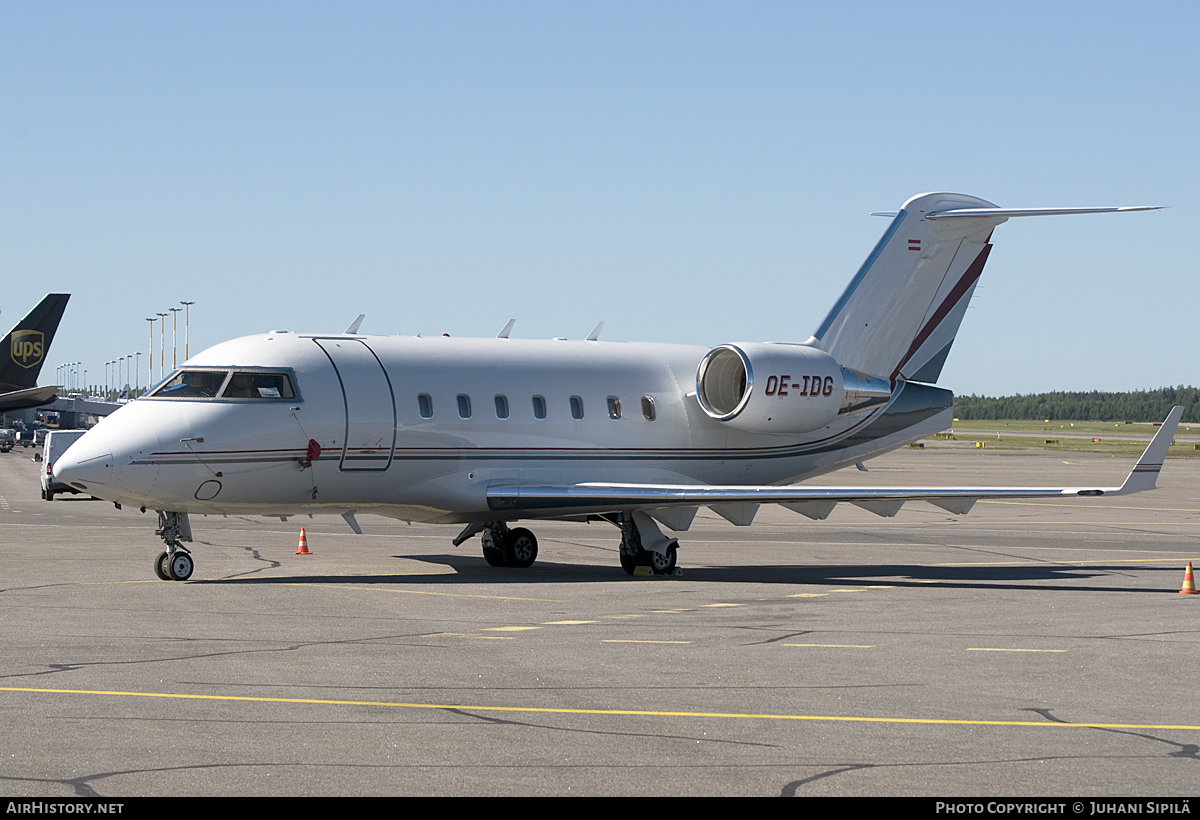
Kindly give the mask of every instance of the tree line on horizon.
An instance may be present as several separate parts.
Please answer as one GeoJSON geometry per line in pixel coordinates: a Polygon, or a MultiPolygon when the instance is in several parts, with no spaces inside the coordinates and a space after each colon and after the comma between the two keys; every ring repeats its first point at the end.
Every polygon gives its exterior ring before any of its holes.
{"type": "Polygon", "coordinates": [[[1200,387],[1182,386],[1166,387],[1146,391],[1112,392],[1095,391],[1085,392],[1056,391],[1045,393],[999,397],[975,396],[955,396],[956,417],[965,420],[995,420],[1000,419],[1031,420],[1112,421],[1151,422],[1163,420],[1173,406],[1183,405],[1183,422],[1200,423],[1200,387]]]}

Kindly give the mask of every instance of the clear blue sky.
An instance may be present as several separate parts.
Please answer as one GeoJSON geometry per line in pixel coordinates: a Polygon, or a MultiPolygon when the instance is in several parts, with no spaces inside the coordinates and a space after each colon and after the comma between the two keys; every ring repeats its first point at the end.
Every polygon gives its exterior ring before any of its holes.
{"type": "Polygon", "coordinates": [[[516,317],[515,337],[582,337],[603,319],[603,338],[700,343],[808,338],[887,225],[866,215],[928,190],[961,191],[1007,206],[1170,205],[1163,212],[1015,220],[996,229],[996,246],[940,382],[960,393],[1004,394],[1059,389],[1139,389],[1200,381],[1192,362],[1200,290],[1195,269],[1200,11],[1194,3],[819,4],[794,2],[38,3],[2,1],[0,7],[0,323],[6,329],[50,290],[74,294],[41,380],[52,383],[57,363],[81,360],[95,383],[113,358],[149,348],[147,316],[192,299],[191,350],[270,328],[337,332],[363,311],[363,332],[491,336],[516,317]]]}

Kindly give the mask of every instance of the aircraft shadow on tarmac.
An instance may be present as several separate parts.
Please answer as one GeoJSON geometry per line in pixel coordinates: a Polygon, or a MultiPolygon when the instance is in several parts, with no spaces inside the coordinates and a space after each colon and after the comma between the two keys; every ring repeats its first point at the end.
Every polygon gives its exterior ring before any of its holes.
{"type": "MultiPolygon", "coordinates": [[[[1160,590],[1117,583],[1135,567],[1098,563],[1086,565],[1035,564],[1018,566],[975,566],[969,567],[905,565],[780,565],[683,567],[681,579],[708,583],[837,586],[863,586],[884,585],[917,588],[947,588],[1043,591],[1047,590],[1152,593],[1178,593],[1167,581],[1160,590]]],[[[517,584],[537,587],[548,583],[645,582],[649,581],[670,582],[674,578],[629,577],[618,566],[567,564],[541,561],[531,569],[492,568],[480,557],[444,554],[400,555],[392,557],[454,569],[454,573],[344,574],[267,576],[251,575],[191,582],[215,584],[419,584],[427,586],[517,584]]],[[[1168,572],[1173,580],[1176,567],[1140,567],[1136,571],[1168,572]]]]}

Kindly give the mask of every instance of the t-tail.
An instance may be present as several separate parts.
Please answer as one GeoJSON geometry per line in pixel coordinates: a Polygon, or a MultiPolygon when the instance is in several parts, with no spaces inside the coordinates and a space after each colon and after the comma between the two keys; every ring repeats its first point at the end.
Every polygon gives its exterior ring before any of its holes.
{"type": "Polygon", "coordinates": [[[990,241],[993,229],[1011,217],[1152,210],[1159,206],[1007,209],[965,194],[929,193],[911,197],[899,211],[875,214],[892,217],[889,227],[808,343],[829,353],[841,366],[872,376],[929,383],[937,381],[992,247],[990,241]]]}
{"type": "Polygon", "coordinates": [[[0,388],[11,391],[37,386],[37,379],[69,298],[69,294],[48,294],[0,343],[0,388]]]}

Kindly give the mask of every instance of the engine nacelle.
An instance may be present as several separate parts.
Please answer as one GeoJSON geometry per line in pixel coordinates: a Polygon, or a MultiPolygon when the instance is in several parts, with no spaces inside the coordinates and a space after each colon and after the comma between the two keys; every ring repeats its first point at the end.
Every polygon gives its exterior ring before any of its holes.
{"type": "Polygon", "coordinates": [[[775,343],[740,343],[723,345],[713,349],[701,360],[697,374],[697,399],[706,414],[737,429],[758,433],[793,435],[815,431],[827,426],[839,416],[864,411],[888,402],[892,388],[888,381],[843,368],[826,352],[806,345],[775,343]]]}

